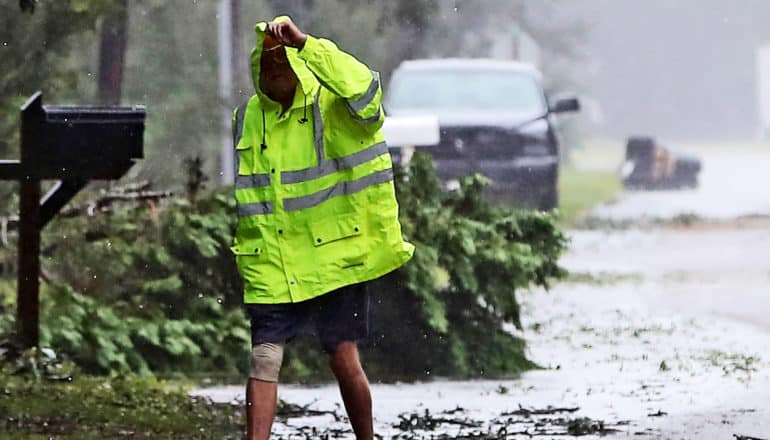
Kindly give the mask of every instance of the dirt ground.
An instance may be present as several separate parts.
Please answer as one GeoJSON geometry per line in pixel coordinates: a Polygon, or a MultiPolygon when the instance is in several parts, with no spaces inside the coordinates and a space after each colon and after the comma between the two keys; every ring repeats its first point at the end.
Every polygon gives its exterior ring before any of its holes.
{"type": "MultiPolygon", "coordinates": [[[[626,194],[616,205],[597,208],[595,215],[609,220],[651,218],[674,219],[685,213],[694,220],[686,223],[665,221],[641,228],[569,231],[573,246],[561,263],[573,273],[568,280],[547,291],[539,290],[521,294],[525,331],[531,358],[547,368],[509,380],[449,381],[438,380],[413,384],[373,384],[377,432],[384,437],[417,438],[525,438],[563,438],[570,435],[589,434],[584,438],[615,437],[646,439],[732,439],[741,436],[770,439],[770,250],[770,171],[770,153],[753,152],[738,158],[719,152],[705,156],[702,187],[695,191],[626,194]]],[[[278,437],[308,438],[325,433],[351,438],[344,419],[337,420],[328,415],[280,419],[275,428],[278,437]]],[[[344,413],[335,386],[316,387],[285,386],[279,391],[281,399],[310,408],[344,413]]],[[[222,402],[243,398],[242,386],[194,391],[222,402]]]]}

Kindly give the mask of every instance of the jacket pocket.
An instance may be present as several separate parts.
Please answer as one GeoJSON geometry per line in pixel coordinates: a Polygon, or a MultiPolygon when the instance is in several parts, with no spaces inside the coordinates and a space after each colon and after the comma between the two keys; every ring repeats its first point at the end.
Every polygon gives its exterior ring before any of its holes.
{"type": "Polygon", "coordinates": [[[264,240],[260,239],[253,239],[237,242],[230,248],[235,255],[236,265],[244,283],[244,287],[246,291],[267,291],[269,287],[268,281],[265,275],[265,269],[268,264],[267,253],[265,247],[264,240]]]}
{"type": "Polygon", "coordinates": [[[365,265],[369,250],[364,232],[364,226],[357,215],[342,215],[312,223],[310,229],[313,242],[320,262],[335,265],[342,268],[348,268],[365,265]]]}
{"type": "Polygon", "coordinates": [[[252,175],[253,163],[254,159],[251,145],[243,140],[241,140],[236,147],[236,152],[238,163],[238,175],[252,175]]]}

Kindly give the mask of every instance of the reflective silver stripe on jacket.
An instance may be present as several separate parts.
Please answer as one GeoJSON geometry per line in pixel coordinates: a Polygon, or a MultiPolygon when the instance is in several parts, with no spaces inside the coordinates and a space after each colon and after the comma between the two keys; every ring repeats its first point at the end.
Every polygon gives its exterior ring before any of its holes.
{"type": "Polygon", "coordinates": [[[265,187],[270,186],[270,176],[267,174],[255,174],[251,175],[236,175],[236,189],[243,189],[265,187]]]}
{"type": "MultiPolygon", "coordinates": [[[[380,117],[382,112],[381,106],[377,114],[368,118],[363,118],[358,115],[349,101],[345,100],[346,107],[353,118],[360,123],[368,125],[377,121],[380,117]]],[[[369,95],[369,90],[374,89],[374,94],[372,95],[372,99],[376,96],[376,92],[379,87],[379,72],[372,71],[373,76],[376,74],[377,87],[373,87],[374,79],[369,88],[363,97],[353,101],[357,103],[356,106],[358,106],[365,102],[364,98],[369,95]]],[[[319,78],[317,78],[320,84],[325,88],[334,93],[332,88],[325,82],[319,78]]],[[[365,108],[370,102],[367,102],[361,109],[365,108]]]]}
{"type": "Polygon", "coordinates": [[[361,118],[357,115],[353,115],[352,117],[360,123],[366,125],[368,125],[376,122],[380,119],[382,110],[382,108],[379,108],[377,113],[373,116],[368,118],[361,118]]]}
{"type": "Polygon", "coordinates": [[[349,195],[363,190],[369,187],[385,183],[393,180],[393,169],[384,169],[351,181],[342,182],[312,194],[306,196],[284,199],[284,209],[287,211],[296,211],[312,207],[320,204],[334,197],[344,195],[349,195]]]}
{"type": "Polygon", "coordinates": [[[314,98],[313,107],[314,129],[314,144],[319,165],[323,162],[325,157],[324,150],[324,143],[323,134],[324,126],[320,108],[320,88],[319,88],[314,98]]]}
{"type": "Polygon", "coordinates": [[[240,155],[237,149],[237,146],[242,137],[245,116],[246,108],[248,104],[248,101],[240,105],[236,110],[235,118],[234,141],[234,172],[236,188],[240,188],[239,183],[239,177],[240,155]]]}
{"type": "Polygon", "coordinates": [[[356,115],[370,104],[375,97],[379,89],[380,83],[379,73],[375,71],[371,71],[372,75],[372,80],[368,89],[363,96],[355,100],[345,100],[349,110],[352,114],[356,115]]]}
{"type": "Polygon", "coordinates": [[[246,108],[248,104],[248,101],[240,105],[236,110],[236,118],[235,125],[236,123],[234,134],[234,148],[236,147],[242,136],[244,123],[245,114],[246,108]]]}
{"type": "Polygon", "coordinates": [[[241,189],[256,188],[270,186],[270,176],[267,174],[239,175],[240,159],[240,154],[236,148],[242,137],[245,118],[245,114],[248,103],[248,101],[236,109],[236,116],[234,138],[235,158],[234,162],[235,170],[235,185],[236,189],[241,189]]]}
{"type": "Polygon", "coordinates": [[[282,184],[287,184],[298,183],[326,176],[339,171],[351,169],[357,166],[374,159],[388,152],[387,146],[385,142],[380,142],[365,149],[349,155],[320,162],[320,166],[293,171],[288,171],[281,173],[281,180],[282,184]]]}
{"type": "Polygon", "coordinates": [[[238,204],[238,216],[245,217],[257,215],[272,214],[273,212],[273,206],[271,202],[254,202],[256,203],[238,204]]]}

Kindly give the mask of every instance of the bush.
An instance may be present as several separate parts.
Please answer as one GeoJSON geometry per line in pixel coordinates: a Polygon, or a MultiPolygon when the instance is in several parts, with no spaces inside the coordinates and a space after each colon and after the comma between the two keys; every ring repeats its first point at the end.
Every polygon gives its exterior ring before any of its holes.
{"type": "Polygon", "coordinates": [[[520,310],[515,291],[534,285],[547,286],[548,281],[564,274],[556,263],[567,241],[556,225],[554,214],[519,210],[488,203],[482,196],[482,190],[488,182],[483,176],[475,175],[462,179],[459,192],[442,192],[429,156],[417,154],[412,160],[408,173],[397,172],[397,187],[403,234],[418,247],[413,261],[384,282],[375,315],[375,326],[379,332],[374,340],[375,350],[369,355],[375,360],[373,368],[384,375],[422,377],[427,374],[459,377],[497,376],[519,372],[535,366],[524,357],[524,341],[503,330],[503,324],[509,322],[520,328],[520,310]]]}
{"type": "MultiPolygon", "coordinates": [[[[68,354],[86,372],[131,371],[161,374],[216,374],[222,377],[241,377],[248,368],[249,325],[243,313],[241,285],[229,247],[234,231],[235,209],[231,189],[211,193],[197,200],[176,199],[161,210],[153,206],[116,209],[109,215],[56,220],[45,235],[43,255],[45,283],[42,297],[41,344],[68,354]]],[[[429,157],[417,154],[408,171],[395,170],[403,233],[418,248],[411,263],[374,283],[373,336],[365,352],[367,368],[373,378],[422,378],[426,374],[461,377],[512,374],[534,366],[524,356],[524,341],[504,331],[503,324],[509,322],[521,327],[516,290],[542,284],[563,275],[556,262],[567,242],[556,226],[554,215],[490,205],[480,196],[486,180],[478,175],[463,179],[459,192],[442,192],[429,157]]],[[[285,380],[316,380],[327,377],[325,357],[312,343],[297,341],[302,348],[289,350],[283,372],[285,380]]],[[[8,332],[9,320],[1,321],[8,332]]]]}

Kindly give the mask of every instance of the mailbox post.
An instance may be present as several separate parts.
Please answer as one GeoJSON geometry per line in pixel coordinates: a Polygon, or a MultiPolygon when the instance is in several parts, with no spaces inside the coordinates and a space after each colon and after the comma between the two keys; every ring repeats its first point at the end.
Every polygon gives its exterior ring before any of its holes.
{"type": "Polygon", "coordinates": [[[145,107],[99,107],[43,106],[41,93],[37,92],[21,108],[21,161],[0,161],[0,180],[17,180],[21,183],[18,251],[17,326],[22,345],[28,348],[39,344],[39,304],[40,240],[42,228],[91,180],[116,180],[123,176],[143,154],[143,139],[145,115],[145,107]],[[58,180],[57,184],[41,199],[41,180],[58,180]]]}

